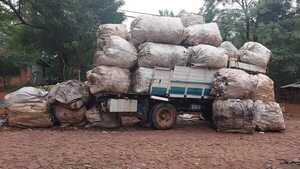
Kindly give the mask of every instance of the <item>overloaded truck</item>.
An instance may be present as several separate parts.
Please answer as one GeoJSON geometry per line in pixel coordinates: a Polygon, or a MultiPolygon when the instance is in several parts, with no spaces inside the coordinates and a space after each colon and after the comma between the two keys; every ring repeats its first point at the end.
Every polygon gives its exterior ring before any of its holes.
{"type": "Polygon", "coordinates": [[[97,95],[96,98],[99,110],[107,112],[132,112],[137,113],[137,117],[143,122],[149,122],[157,129],[171,129],[176,122],[177,116],[180,112],[201,112],[203,117],[207,119],[211,119],[212,103],[214,98],[210,94],[211,86],[211,82],[213,75],[218,69],[175,66],[174,69],[166,68],[156,67],[152,76],[148,94],[138,94],[128,93],[124,94],[102,93],[97,95]]]}

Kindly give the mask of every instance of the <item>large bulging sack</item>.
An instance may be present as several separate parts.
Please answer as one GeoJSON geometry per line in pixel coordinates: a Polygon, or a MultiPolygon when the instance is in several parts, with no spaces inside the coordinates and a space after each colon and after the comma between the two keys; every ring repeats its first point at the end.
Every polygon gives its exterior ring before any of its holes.
{"type": "Polygon", "coordinates": [[[230,132],[249,133],[253,133],[255,128],[253,111],[252,112],[253,106],[253,101],[249,99],[244,100],[236,99],[229,99],[227,100],[215,100],[213,104],[213,121],[214,125],[219,132],[230,132]]]}
{"type": "Polygon", "coordinates": [[[50,127],[53,125],[50,117],[48,113],[48,107],[46,102],[29,102],[27,103],[14,103],[10,104],[7,106],[8,112],[8,122],[9,126],[19,127],[23,128],[30,127],[35,127],[37,128],[42,127],[50,127]]]}
{"type": "Polygon", "coordinates": [[[120,113],[105,112],[101,112],[94,107],[95,108],[89,109],[86,113],[86,117],[89,123],[90,123],[89,126],[94,127],[111,128],[117,128],[121,126],[122,124],[122,120],[119,114],[120,113]]]}
{"type": "Polygon", "coordinates": [[[228,41],[225,41],[221,43],[220,48],[222,48],[226,50],[227,55],[228,55],[230,60],[238,60],[239,56],[239,51],[232,43],[228,41]]]}
{"type": "Polygon", "coordinates": [[[210,45],[205,45],[201,44],[196,46],[190,47],[188,48],[190,55],[190,61],[192,65],[207,68],[213,68],[217,69],[222,68],[226,68],[227,66],[228,60],[228,56],[225,49],[215,47],[210,45]]]}
{"type": "Polygon", "coordinates": [[[256,42],[248,42],[244,44],[244,46],[240,48],[240,60],[243,62],[256,65],[261,67],[263,68],[267,67],[267,65],[270,59],[272,54],[270,50],[261,44],[256,42]]]}
{"type": "Polygon", "coordinates": [[[177,45],[161,44],[149,42],[148,42],[139,46],[138,60],[138,66],[143,67],[153,68],[156,67],[162,67],[171,68],[177,66],[186,66],[188,59],[188,51],[185,47],[177,45]]]}
{"type": "Polygon", "coordinates": [[[219,96],[220,99],[245,99],[249,98],[249,96],[250,92],[254,90],[256,85],[257,85],[257,77],[249,74],[242,70],[236,69],[234,69],[222,68],[214,74],[214,79],[213,77],[211,94],[214,95],[219,96]]]}
{"type": "Polygon", "coordinates": [[[98,49],[99,49],[96,53],[94,57],[94,65],[97,66],[103,66],[101,65],[108,66],[126,68],[131,69],[129,68],[133,67],[136,62],[137,58],[137,51],[135,47],[132,44],[125,40],[117,36],[106,36],[98,38],[97,43],[98,49]]]}
{"type": "Polygon", "coordinates": [[[139,17],[135,18],[131,24],[131,30],[132,42],[137,45],[141,44],[145,42],[154,42],[158,43],[175,44],[180,44],[183,38],[184,26],[183,26],[180,18],[172,17],[150,16],[137,16],[139,17]]]}
{"type": "Polygon", "coordinates": [[[104,92],[123,93],[127,93],[129,89],[130,85],[130,73],[128,69],[127,69],[120,68],[116,67],[98,66],[93,69],[87,72],[88,85],[92,94],[96,94],[100,92],[104,92]]]}
{"type": "Polygon", "coordinates": [[[133,75],[132,84],[132,91],[135,93],[145,93],[145,94],[149,93],[151,82],[151,81],[153,77],[154,70],[150,68],[139,67],[134,73],[133,75]]]}
{"type": "Polygon", "coordinates": [[[129,38],[129,33],[128,33],[126,25],[122,24],[102,24],[104,25],[100,25],[97,31],[97,37],[106,36],[118,36],[124,39],[128,40],[129,38]]]}
{"type": "Polygon", "coordinates": [[[189,45],[196,46],[194,45],[205,44],[212,45],[218,47],[222,43],[222,39],[220,31],[217,24],[215,23],[206,23],[208,24],[203,24],[193,25],[185,28],[184,33],[184,44],[189,45]]]}
{"type": "Polygon", "coordinates": [[[270,102],[264,103],[263,101],[259,100],[254,102],[254,107],[253,111],[254,115],[254,121],[256,125],[256,128],[261,131],[280,131],[285,130],[286,126],[285,128],[284,117],[282,111],[279,104],[275,102],[270,102]]]}
{"type": "Polygon", "coordinates": [[[257,76],[257,80],[258,80],[257,84],[254,90],[250,93],[250,97],[249,98],[255,101],[257,100],[261,100],[265,102],[274,102],[275,100],[274,87],[274,83],[272,79],[271,79],[267,76],[262,74],[258,74],[257,76]]]}
{"type": "Polygon", "coordinates": [[[199,24],[203,24],[205,23],[204,19],[202,15],[195,14],[193,13],[189,13],[183,10],[177,15],[181,18],[181,20],[183,25],[186,27],[193,25],[199,24]]]}
{"type": "Polygon", "coordinates": [[[60,103],[67,107],[71,109],[78,109],[85,105],[89,100],[90,96],[89,90],[87,85],[79,81],[75,80],[68,80],[68,81],[56,84],[49,93],[47,97],[48,104],[52,104],[56,102],[60,103]]]}
{"type": "Polygon", "coordinates": [[[55,105],[54,108],[55,115],[58,121],[60,122],[61,126],[76,125],[81,125],[85,124],[86,120],[85,113],[86,115],[86,107],[84,106],[79,109],[75,110],[72,110],[64,107],[64,106],[57,104],[59,105],[55,105]]]}
{"type": "Polygon", "coordinates": [[[15,103],[35,102],[41,102],[45,101],[45,98],[48,92],[42,89],[38,89],[33,87],[24,87],[20,89],[7,95],[4,97],[5,101],[5,105],[7,105],[15,103]]]}

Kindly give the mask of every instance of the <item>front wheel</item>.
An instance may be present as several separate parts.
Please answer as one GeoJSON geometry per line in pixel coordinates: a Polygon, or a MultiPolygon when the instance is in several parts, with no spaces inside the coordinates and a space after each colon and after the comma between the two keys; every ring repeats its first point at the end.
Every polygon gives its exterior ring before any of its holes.
{"type": "Polygon", "coordinates": [[[177,114],[176,110],[173,105],[169,104],[161,103],[153,106],[151,113],[152,119],[152,123],[155,128],[161,130],[165,130],[170,129],[175,125],[177,118],[177,114]]]}

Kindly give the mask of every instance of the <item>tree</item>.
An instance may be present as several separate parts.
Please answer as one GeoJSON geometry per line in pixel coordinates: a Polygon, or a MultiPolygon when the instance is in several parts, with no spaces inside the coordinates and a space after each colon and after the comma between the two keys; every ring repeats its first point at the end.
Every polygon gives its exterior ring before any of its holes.
{"type": "Polygon", "coordinates": [[[66,80],[66,78],[70,77],[74,70],[83,70],[80,72],[84,72],[90,67],[92,62],[92,58],[95,48],[95,31],[100,24],[109,23],[121,23],[124,19],[124,14],[117,11],[119,7],[123,5],[124,1],[108,0],[87,0],[83,1],[79,0],[53,0],[49,1],[39,0],[14,1],[8,0],[0,0],[0,5],[13,13],[18,22],[14,22],[14,26],[18,28],[20,31],[13,32],[16,34],[11,44],[17,41],[18,43],[22,44],[23,49],[27,52],[40,53],[44,53],[42,59],[50,60],[57,63],[53,63],[52,68],[60,78],[60,80],[66,80]]]}

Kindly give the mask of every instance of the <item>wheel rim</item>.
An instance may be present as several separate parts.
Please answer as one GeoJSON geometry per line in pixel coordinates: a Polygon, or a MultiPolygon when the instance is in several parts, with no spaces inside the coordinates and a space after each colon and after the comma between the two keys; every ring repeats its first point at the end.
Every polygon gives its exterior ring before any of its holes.
{"type": "Polygon", "coordinates": [[[157,112],[156,118],[159,125],[159,126],[164,127],[168,127],[172,126],[174,113],[172,111],[168,110],[164,110],[160,111],[158,114],[157,112]]]}

